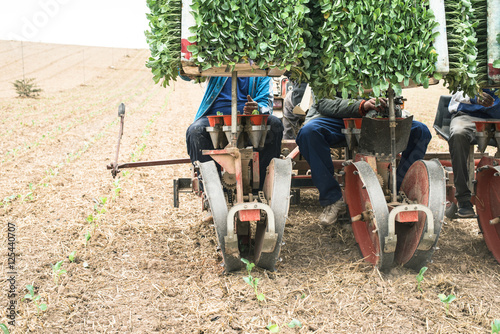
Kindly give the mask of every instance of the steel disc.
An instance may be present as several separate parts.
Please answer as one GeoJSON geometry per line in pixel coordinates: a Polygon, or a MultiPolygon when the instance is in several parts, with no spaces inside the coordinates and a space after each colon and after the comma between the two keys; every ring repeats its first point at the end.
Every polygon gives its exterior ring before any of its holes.
{"type": "Polygon", "coordinates": [[[500,173],[500,167],[498,166],[494,167],[489,164],[488,168],[478,169],[476,176],[477,183],[475,203],[478,216],[478,221],[480,229],[482,230],[484,239],[489,249],[492,253],[495,259],[500,263],[500,223],[494,224],[490,224],[490,221],[500,216],[500,176],[497,175],[500,173]]]}
{"type": "Polygon", "coordinates": [[[208,199],[214,222],[216,228],[216,232],[218,240],[218,244],[223,254],[225,268],[226,272],[237,270],[241,268],[242,264],[239,253],[237,254],[233,253],[229,254],[226,253],[224,237],[227,235],[227,222],[228,210],[222,186],[216,166],[214,161],[207,161],[209,162],[200,163],[200,172],[205,193],[208,199]]]}
{"type": "Polygon", "coordinates": [[[420,160],[414,163],[407,172],[400,188],[411,202],[427,206],[433,214],[434,236],[432,241],[425,241],[432,244],[430,247],[422,247],[424,235],[428,228],[428,221],[425,213],[421,211],[418,212],[418,221],[410,224],[406,223],[396,223],[397,243],[395,255],[395,262],[418,271],[430,260],[435,249],[441,228],[446,206],[446,183],[444,170],[437,160],[426,161],[420,160]]]}
{"type": "Polygon", "coordinates": [[[348,206],[351,218],[366,212],[370,212],[370,217],[369,219],[352,222],[353,233],[365,260],[377,266],[381,269],[387,269],[392,265],[394,257],[394,253],[390,252],[384,253],[385,239],[388,234],[388,207],[382,189],[375,173],[369,165],[365,161],[360,161],[349,165],[345,169],[345,199],[348,206]]]}
{"type": "Polygon", "coordinates": [[[255,260],[257,265],[271,271],[275,271],[275,265],[279,258],[286,220],[288,213],[290,198],[290,192],[292,168],[292,163],[291,159],[280,159],[274,158],[269,165],[264,188],[265,196],[274,215],[275,233],[277,234],[277,238],[273,252],[265,252],[261,251],[262,247],[262,239],[266,229],[266,224],[257,224],[255,240],[255,260]]]}

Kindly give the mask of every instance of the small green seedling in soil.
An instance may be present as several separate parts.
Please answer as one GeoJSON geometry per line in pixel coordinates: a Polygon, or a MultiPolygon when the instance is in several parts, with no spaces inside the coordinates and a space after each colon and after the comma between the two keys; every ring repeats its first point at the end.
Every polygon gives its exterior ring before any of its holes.
{"type": "Polygon", "coordinates": [[[254,278],[251,276],[251,272],[253,268],[255,265],[254,263],[251,263],[247,260],[243,258],[240,260],[246,265],[246,269],[248,273],[248,276],[243,278],[245,282],[251,286],[254,290],[256,297],[259,302],[259,303],[264,300],[265,300],[265,297],[263,293],[259,294],[257,289],[258,283],[260,279],[258,278],[254,278]]]}
{"type": "Polygon", "coordinates": [[[76,251],[71,252],[68,256],[68,258],[70,262],[74,262],[74,261],[76,257],[76,251]]]}
{"type": "Polygon", "coordinates": [[[27,285],[26,287],[29,292],[29,293],[25,295],[25,297],[20,301],[24,301],[24,299],[31,299],[35,305],[37,310],[37,316],[39,313],[39,311],[44,311],[47,309],[47,305],[44,303],[40,303],[40,295],[36,295],[36,297],[34,293],[34,289],[33,285],[27,285]]]}
{"type": "Polygon", "coordinates": [[[290,328],[296,328],[294,327],[300,328],[302,327],[302,323],[298,320],[294,318],[291,322],[286,325],[290,328]]]}
{"type": "Polygon", "coordinates": [[[417,289],[422,292],[423,290],[421,288],[420,284],[423,280],[424,278],[423,276],[426,271],[428,268],[424,266],[424,267],[421,268],[419,273],[420,274],[416,275],[417,285],[417,289]]]}
{"type": "Polygon", "coordinates": [[[456,299],[456,297],[455,296],[451,294],[447,296],[443,294],[439,294],[438,296],[442,303],[443,302],[445,305],[446,315],[449,315],[449,305],[452,301],[456,299]]]}
{"type": "Polygon", "coordinates": [[[54,277],[54,281],[56,284],[57,286],[59,278],[62,274],[64,274],[68,272],[60,267],[63,265],[63,260],[62,260],[53,265],[52,264],[52,268],[54,277]]]}
{"type": "Polygon", "coordinates": [[[276,324],[270,324],[265,327],[272,333],[278,333],[280,330],[279,326],[276,324]]]}
{"type": "Polygon", "coordinates": [[[91,234],[89,230],[88,229],[85,235],[85,246],[86,246],[88,242],[91,238],[91,234]]]}
{"type": "Polygon", "coordinates": [[[491,326],[492,332],[490,333],[495,334],[496,332],[496,334],[500,333],[500,321],[499,319],[496,319],[492,322],[491,326]]]}
{"type": "Polygon", "coordinates": [[[8,334],[10,333],[6,325],[2,323],[0,325],[0,329],[2,329],[3,334],[8,334]]]}
{"type": "Polygon", "coordinates": [[[86,217],[86,221],[89,223],[92,223],[94,221],[94,217],[91,213],[90,215],[86,217]]]}

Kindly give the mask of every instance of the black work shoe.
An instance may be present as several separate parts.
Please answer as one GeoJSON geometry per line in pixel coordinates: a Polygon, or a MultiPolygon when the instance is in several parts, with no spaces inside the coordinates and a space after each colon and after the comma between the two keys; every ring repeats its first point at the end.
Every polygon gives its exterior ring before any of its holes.
{"type": "Polygon", "coordinates": [[[457,216],[461,218],[472,218],[476,217],[476,215],[473,206],[470,201],[466,201],[464,202],[460,202],[458,203],[458,207],[457,216]]]}

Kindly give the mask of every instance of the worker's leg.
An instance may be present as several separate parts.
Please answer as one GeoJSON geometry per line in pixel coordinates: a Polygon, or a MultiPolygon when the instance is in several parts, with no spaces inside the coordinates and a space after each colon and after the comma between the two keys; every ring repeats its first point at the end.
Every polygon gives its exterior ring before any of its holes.
{"type": "Polygon", "coordinates": [[[413,121],[412,124],[411,130],[406,149],[402,153],[401,158],[396,172],[397,178],[397,189],[399,189],[406,173],[412,164],[416,161],[424,158],[426,151],[428,145],[432,137],[431,133],[426,125],[422,123],[417,121],[413,121]]]}
{"type": "Polygon", "coordinates": [[[266,173],[266,169],[269,164],[273,158],[279,158],[281,151],[281,143],[283,136],[283,125],[280,120],[280,119],[270,114],[267,121],[267,125],[270,125],[270,131],[267,132],[264,146],[262,149],[258,149],[259,155],[260,181],[260,188],[262,188],[265,179],[266,173]]]}
{"type": "Polygon", "coordinates": [[[292,92],[288,92],[284,100],[283,113],[283,119],[282,119],[284,130],[283,139],[295,139],[299,130],[299,126],[300,116],[293,114],[294,105],[292,101],[292,92]]]}
{"type": "Polygon", "coordinates": [[[318,189],[320,194],[320,205],[327,206],[336,202],[343,197],[340,186],[334,177],[334,167],[331,159],[330,150],[330,146],[335,146],[345,141],[345,137],[340,131],[345,127],[342,119],[325,118],[321,117],[311,120],[302,127],[297,136],[296,141],[300,149],[301,154],[306,158],[311,168],[312,179],[314,184],[318,189]]]}
{"type": "Polygon", "coordinates": [[[474,139],[475,127],[473,120],[481,120],[481,119],[465,115],[453,117],[450,124],[450,139],[448,141],[452,164],[454,178],[455,192],[455,196],[458,202],[463,202],[470,201],[471,197],[471,192],[468,186],[469,177],[467,165],[469,150],[470,146],[474,139]]]}
{"type": "Polygon", "coordinates": [[[186,132],[186,140],[187,150],[189,155],[192,162],[196,161],[205,162],[213,159],[208,155],[203,155],[201,150],[213,150],[214,148],[211,140],[210,135],[205,128],[209,126],[209,122],[207,117],[202,117],[192,123],[188,128],[186,132]]]}

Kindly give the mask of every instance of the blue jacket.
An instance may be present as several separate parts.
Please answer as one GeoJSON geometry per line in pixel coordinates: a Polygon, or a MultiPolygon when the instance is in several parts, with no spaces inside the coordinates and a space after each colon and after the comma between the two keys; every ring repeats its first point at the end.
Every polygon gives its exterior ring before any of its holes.
{"type": "Polygon", "coordinates": [[[448,108],[451,114],[457,111],[463,112],[473,117],[486,118],[500,119],[500,99],[494,94],[496,90],[484,89],[482,90],[494,98],[493,106],[489,107],[485,107],[477,103],[477,97],[470,98],[466,95],[464,96],[462,92],[458,92],[453,95],[448,108]]]}
{"type": "MultiPolygon", "coordinates": [[[[258,102],[259,108],[259,112],[262,114],[272,114],[274,96],[272,87],[271,78],[267,77],[249,77],[249,90],[248,95],[250,95],[254,101],[258,102]]],[[[229,78],[227,77],[210,77],[206,90],[199,108],[194,119],[196,120],[206,115],[207,112],[221,91],[224,85],[229,78]]]]}

